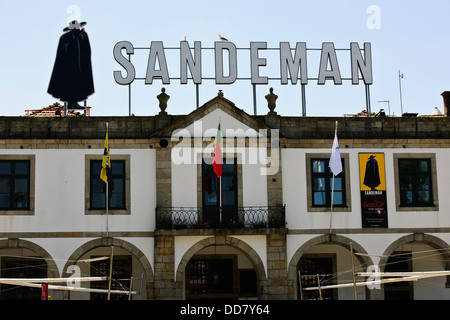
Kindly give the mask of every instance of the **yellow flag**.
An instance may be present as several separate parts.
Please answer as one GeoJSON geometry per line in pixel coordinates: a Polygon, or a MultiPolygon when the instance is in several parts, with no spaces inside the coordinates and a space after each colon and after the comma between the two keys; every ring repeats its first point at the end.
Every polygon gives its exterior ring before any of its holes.
{"type": "Polygon", "coordinates": [[[104,150],[103,156],[102,167],[100,175],[100,179],[101,179],[106,183],[107,183],[110,170],[110,153],[108,139],[108,131],[106,131],[106,136],[104,150]]]}

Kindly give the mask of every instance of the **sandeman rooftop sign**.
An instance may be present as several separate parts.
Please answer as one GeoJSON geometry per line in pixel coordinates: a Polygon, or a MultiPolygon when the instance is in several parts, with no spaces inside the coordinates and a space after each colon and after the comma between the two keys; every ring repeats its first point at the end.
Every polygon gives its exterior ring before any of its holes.
{"type": "Polygon", "coordinates": [[[214,48],[203,48],[200,41],[195,41],[192,48],[187,41],[181,41],[179,47],[165,48],[162,41],[152,41],[149,47],[134,47],[130,41],[120,41],[114,46],[113,53],[114,59],[122,68],[113,72],[114,80],[121,85],[129,85],[136,79],[144,80],[146,85],[151,85],[155,79],[160,79],[163,84],[170,84],[172,80],[179,80],[181,84],[187,84],[189,79],[195,84],[201,84],[203,79],[214,80],[216,84],[232,84],[237,80],[249,80],[254,85],[268,84],[269,80],[278,79],[282,85],[299,83],[305,86],[311,80],[317,80],[317,85],[323,85],[328,81],[332,81],[336,85],[342,84],[344,80],[350,80],[354,85],[358,85],[361,79],[367,85],[371,85],[373,81],[371,43],[364,43],[362,49],[357,42],[351,42],[349,47],[344,49],[336,49],[333,42],[324,42],[319,50],[307,48],[306,42],[297,42],[293,48],[289,42],[280,42],[278,48],[268,48],[267,42],[250,42],[249,48],[237,48],[233,42],[227,41],[220,41],[214,42],[214,48]],[[147,66],[145,72],[145,77],[138,78],[135,66],[132,61],[131,57],[137,49],[143,49],[148,52],[147,66]],[[278,51],[279,75],[267,74],[268,59],[261,56],[264,50],[278,51]],[[350,65],[350,72],[351,76],[346,78],[342,76],[338,57],[337,50],[345,50],[350,52],[350,61],[346,61],[346,65],[350,65]],[[179,73],[175,76],[168,71],[173,70],[175,66],[170,66],[167,57],[167,50],[175,50],[179,52],[178,66],[179,73]],[[214,66],[203,64],[203,57],[206,50],[213,50],[214,66]],[[312,50],[320,52],[319,63],[313,66],[309,62],[308,56],[312,50]],[[248,51],[250,56],[246,66],[238,64],[240,51],[248,51]],[[241,77],[237,67],[246,69],[250,76],[241,77]],[[203,75],[205,70],[214,70],[214,77],[203,75]]]}

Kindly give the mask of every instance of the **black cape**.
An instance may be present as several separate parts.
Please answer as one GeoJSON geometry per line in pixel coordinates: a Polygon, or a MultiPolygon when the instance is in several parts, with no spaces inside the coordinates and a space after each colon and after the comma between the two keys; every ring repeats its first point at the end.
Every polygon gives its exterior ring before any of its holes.
{"type": "Polygon", "coordinates": [[[381,184],[378,164],[376,160],[372,158],[368,160],[366,166],[366,170],[363,184],[365,185],[373,189],[374,189],[381,184]]]}
{"type": "Polygon", "coordinates": [[[94,93],[94,87],[92,74],[91,57],[91,50],[88,36],[85,30],[73,29],[68,32],[64,33],[60,38],[53,70],[48,89],[48,93],[54,97],[66,102],[73,103],[80,101],[86,100],[88,96],[94,93]]]}

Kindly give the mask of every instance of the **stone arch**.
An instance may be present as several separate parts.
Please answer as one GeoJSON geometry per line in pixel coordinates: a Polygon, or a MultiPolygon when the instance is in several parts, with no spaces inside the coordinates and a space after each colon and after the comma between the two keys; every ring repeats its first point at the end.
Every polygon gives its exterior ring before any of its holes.
{"type": "MultiPolygon", "coordinates": [[[[339,245],[349,250],[352,245],[354,253],[368,254],[367,252],[362,246],[351,239],[341,235],[331,234],[326,234],[313,238],[306,242],[299,248],[297,250],[291,259],[288,267],[288,271],[287,275],[288,285],[293,293],[288,299],[297,299],[297,280],[298,282],[297,266],[303,254],[316,245],[325,244],[334,244],[339,245]]],[[[373,265],[372,259],[368,256],[354,255],[361,265],[368,266],[373,265]]],[[[379,290],[366,290],[366,296],[368,300],[379,299],[379,290]]]]}
{"type": "Polygon", "coordinates": [[[223,236],[216,236],[214,237],[209,237],[199,241],[186,251],[181,260],[177,268],[176,275],[176,282],[178,294],[182,295],[182,287],[184,280],[185,270],[191,258],[199,251],[204,248],[211,246],[229,246],[237,249],[240,251],[250,260],[254,267],[256,272],[258,292],[258,297],[261,299],[266,299],[267,285],[267,279],[264,264],[256,251],[252,247],[242,240],[233,237],[223,236]]]}
{"type": "MultiPolygon", "coordinates": [[[[153,271],[151,265],[149,261],[143,252],[138,248],[132,244],[124,240],[115,238],[107,237],[103,237],[92,240],[82,245],[72,253],[65,265],[63,270],[67,270],[68,266],[74,263],[70,261],[76,261],[80,259],[84,254],[94,249],[101,247],[109,247],[114,246],[128,251],[138,259],[142,266],[145,274],[147,293],[147,299],[153,298],[153,286],[154,280],[153,271]]],[[[71,275],[63,271],[63,277],[68,277],[71,275]]]]}
{"type": "MultiPolygon", "coordinates": [[[[441,257],[445,265],[444,270],[450,270],[450,257],[449,250],[439,250],[442,249],[449,249],[450,247],[448,243],[441,239],[435,236],[429,234],[419,233],[412,233],[404,236],[391,243],[385,250],[379,262],[379,267],[381,272],[385,272],[385,267],[389,258],[394,252],[397,248],[403,245],[414,243],[422,243],[428,245],[433,248],[440,252],[441,257]]],[[[448,287],[450,286],[450,276],[447,276],[445,286],[448,287]]],[[[384,290],[382,290],[382,294],[384,298],[384,290]]]]}
{"type": "MultiPolygon", "coordinates": [[[[432,235],[421,233],[414,233],[402,237],[398,239],[389,245],[385,250],[382,257],[379,262],[380,270],[384,271],[385,266],[389,257],[399,246],[416,242],[426,244],[437,250],[450,248],[449,244],[437,237],[432,235]]],[[[445,263],[445,269],[448,270],[450,269],[450,255],[447,250],[441,250],[440,255],[441,253],[442,258],[445,263]]]]}
{"type": "Polygon", "coordinates": [[[48,277],[59,278],[60,276],[57,266],[54,260],[48,252],[40,246],[34,243],[27,240],[19,239],[5,239],[0,241],[0,249],[21,248],[28,249],[36,253],[44,259],[46,260],[47,264],[48,277]]]}

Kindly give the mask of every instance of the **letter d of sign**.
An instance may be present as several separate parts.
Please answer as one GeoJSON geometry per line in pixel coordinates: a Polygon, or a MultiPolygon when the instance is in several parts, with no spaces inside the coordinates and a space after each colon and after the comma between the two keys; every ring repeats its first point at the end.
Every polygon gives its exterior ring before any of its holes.
{"type": "Polygon", "coordinates": [[[121,85],[127,85],[133,82],[135,78],[135,69],[132,63],[121,54],[123,48],[128,55],[134,54],[134,47],[130,42],[126,41],[121,41],[114,46],[113,53],[115,59],[127,72],[127,76],[123,78],[120,71],[113,71],[113,75],[116,82],[121,85]]]}
{"type": "Polygon", "coordinates": [[[231,42],[224,42],[215,42],[215,74],[216,84],[230,84],[234,83],[237,78],[237,53],[236,46],[231,42]],[[224,50],[227,50],[229,55],[229,75],[225,77],[223,68],[224,50]]]}

